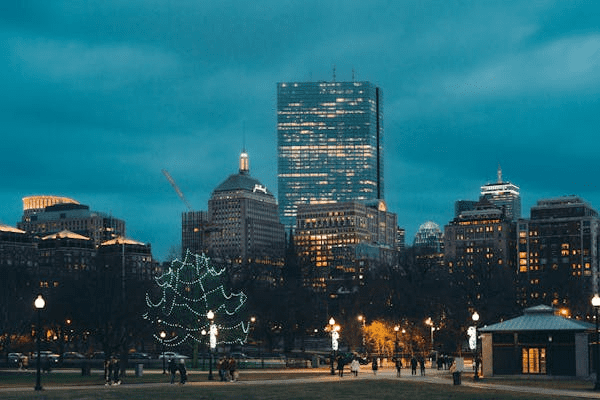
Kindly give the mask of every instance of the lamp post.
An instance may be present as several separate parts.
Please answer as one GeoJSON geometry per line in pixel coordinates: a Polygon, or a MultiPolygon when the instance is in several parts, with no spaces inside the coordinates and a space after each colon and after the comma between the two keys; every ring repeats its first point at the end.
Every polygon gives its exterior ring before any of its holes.
{"type": "Polygon", "coordinates": [[[209,321],[209,338],[210,342],[209,343],[209,371],[208,380],[214,380],[212,368],[213,349],[217,348],[216,347],[216,338],[217,330],[216,326],[213,321],[215,314],[210,309],[207,314],[207,317],[209,321]]]}
{"type": "Polygon", "coordinates": [[[362,351],[365,352],[365,332],[364,334],[365,328],[365,318],[363,315],[359,315],[358,318],[358,320],[361,324],[361,335],[362,351]]]}
{"type": "Polygon", "coordinates": [[[480,315],[475,311],[472,316],[472,319],[474,323],[475,329],[475,337],[474,335],[475,340],[474,357],[473,355],[475,368],[474,369],[474,380],[477,381],[479,380],[479,376],[478,371],[479,367],[478,354],[477,331],[477,325],[480,315]]]}
{"type": "Polygon", "coordinates": [[[335,320],[332,316],[329,321],[330,328],[331,334],[331,341],[332,353],[330,359],[330,371],[331,375],[335,375],[334,364],[335,350],[337,350],[337,337],[335,329],[335,320]]]}
{"type": "Polygon", "coordinates": [[[595,344],[594,361],[596,373],[596,379],[594,389],[596,391],[600,390],[600,370],[599,372],[600,360],[599,337],[599,330],[598,311],[600,307],[600,296],[597,294],[595,294],[591,301],[595,311],[595,344]]]}
{"type": "Polygon", "coordinates": [[[35,300],[34,305],[37,310],[38,320],[36,332],[37,350],[37,363],[36,384],[34,390],[38,391],[42,390],[41,381],[41,311],[45,306],[45,300],[40,293],[35,300]]]}
{"type": "Polygon", "coordinates": [[[398,333],[400,328],[397,324],[394,328],[395,336],[395,345],[394,350],[396,358],[397,357],[398,349],[398,333]]]}
{"type": "Polygon", "coordinates": [[[166,333],[165,331],[161,331],[160,334],[161,340],[162,354],[162,358],[163,374],[166,374],[165,354],[164,344],[165,336],[166,338],[166,333]]]}

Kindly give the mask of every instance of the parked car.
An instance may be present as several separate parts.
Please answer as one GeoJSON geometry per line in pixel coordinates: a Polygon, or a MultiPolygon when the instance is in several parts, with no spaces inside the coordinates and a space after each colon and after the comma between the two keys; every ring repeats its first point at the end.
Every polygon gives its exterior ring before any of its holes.
{"type": "Polygon", "coordinates": [[[128,357],[130,358],[128,359],[151,359],[151,357],[148,353],[140,352],[133,352],[135,353],[130,353],[128,357]]]}
{"type": "Polygon", "coordinates": [[[100,360],[105,360],[105,353],[101,351],[99,352],[94,352],[90,357],[91,359],[100,360]]]}
{"type": "Polygon", "coordinates": [[[29,360],[28,356],[22,353],[9,353],[8,356],[8,363],[9,367],[15,367],[20,368],[29,366],[28,365],[28,360],[29,360]]]}
{"type": "Polygon", "coordinates": [[[189,357],[175,352],[165,352],[163,353],[161,353],[158,357],[158,359],[162,360],[163,359],[163,355],[164,353],[164,359],[168,361],[170,361],[172,359],[178,360],[185,359],[189,359],[189,357]]]}
{"type": "MultiPolygon", "coordinates": [[[[48,362],[49,360],[49,365],[52,366],[56,366],[58,363],[59,365],[60,357],[58,354],[53,353],[50,351],[41,351],[40,354],[40,361],[44,363],[48,362]]],[[[38,361],[37,360],[37,352],[33,352],[32,354],[31,352],[31,360],[34,362],[38,361]]]]}
{"type": "Polygon", "coordinates": [[[68,360],[79,360],[87,358],[82,354],[77,352],[64,352],[62,356],[63,361],[68,360]]]}

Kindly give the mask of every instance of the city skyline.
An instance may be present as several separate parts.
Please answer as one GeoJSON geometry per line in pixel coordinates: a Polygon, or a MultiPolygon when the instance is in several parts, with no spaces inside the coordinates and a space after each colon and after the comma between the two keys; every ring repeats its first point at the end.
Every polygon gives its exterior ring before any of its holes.
{"type": "Polygon", "coordinates": [[[420,225],[430,219],[442,227],[452,219],[455,200],[477,200],[481,185],[495,182],[498,163],[502,168],[504,180],[520,186],[524,219],[538,199],[576,194],[598,209],[600,200],[595,163],[598,124],[597,93],[600,86],[600,37],[596,23],[600,7],[595,2],[525,4],[507,1],[500,4],[421,2],[350,4],[334,1],[296,4],[231,2],[227,3],[109,2],[78,3],[59,2],[6,3],[0,6],[0,33],[3,43],[0,79],[5,90],[0,109],[4,121],[0,223],[14,226],[22,218],[22,197],[45,194],[66,196],[127,222],[127,237],[152,244],[153,255],[162,261],[181,241],[181,213],[187,210],[161,172],[168,169],[195,210],[205,210],[212,190],[236,170],[239,152],[245,147],[252,161],[252,175],[277,194],[276,82],[302,81],[370,81],[384,91],[385,198],[389,211],[396,213],[409,245],[420,225]]]}

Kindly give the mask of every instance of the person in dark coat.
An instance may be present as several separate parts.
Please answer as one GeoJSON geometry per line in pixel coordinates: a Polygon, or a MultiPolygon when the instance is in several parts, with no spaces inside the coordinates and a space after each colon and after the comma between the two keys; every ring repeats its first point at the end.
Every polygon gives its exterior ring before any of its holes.
{"type": "Polygon", "coordinates": [[[177,371],[177,366],[174,359],[172,358],[169,360],[168,369],[171,375],[171,384],[174,384],[175,379],[177,371]]]}
{"type": "Polygon", "coordinates": [[[119,385],[121,384],[120,375],[120,362],[118,358],[114,356],[112,361],[113,367],[113,381],[115,385],[119,385]]]}
{"type": "Polygon", "coordinates": [[[397,373],[397,377],[399,377],[401,376],[402,362],[400,357],[397,357],[395,361],[395,365],[397,373]]]}
{"type": "Polygon", "coordinates": [[[375,376],[377,374],[378,366],[377,358],[374,358],[372,362],[372,369],[375,376]]]}
{"type": "Polygon", "coordinates": [[[417,363],[417,359],[413,356],[411,359],[410,364],[411,362],[411,375],[416,375],[417,363]]]}
{"type": "Polygon", "coordinates": [[[337,366],[338,372],[340,377],[343,377],[343,372],[345,364],[344,359],[342,356],[339,356],[337,360],[337,366]]]}
{"type": "Polygon", "coordinates": [[[228,362],[229,374],[230,381],[233,382],[235,381],[235,377],[237,364],[235,359],[232,357],[230,357],[228,362]]]}
{"type": "Polygon", "coordinates": [[[419,360],[420,370],[421,376],[424,376],[425,374],[425,359],[422,357],[420,357],[419,360]]]}
{"type": "Polygon", "coordinates": [[[187,381],[187,373],[184,359],[180,359],[179,365],[178,366],[178,370],[180,374],[180,382],[181,384],[185,384],[187,381]]]}

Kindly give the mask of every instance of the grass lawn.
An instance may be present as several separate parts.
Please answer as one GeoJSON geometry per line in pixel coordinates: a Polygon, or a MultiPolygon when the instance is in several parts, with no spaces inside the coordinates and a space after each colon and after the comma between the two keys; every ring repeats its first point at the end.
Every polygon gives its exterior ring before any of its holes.
{"type": "MultiPolygon", "coordinates": [[[[190,399],[199,400],[266,400],[283,399],[316,400],[374,399],[381,400],[393,399],[426,400],[451,399],[476,399],[487,400],[520,399],[524,400],[547,399],[548,396],[472,388],[461,386],[434,384],[392,379],[360,380],[347,379],[323,382],[245,385],[242,381],[291,379],[315,376],[323,376],[323,371],[315,371],[307,370],[307,372],[255,373],[241,374],[240,383],[219,383],[210,386],[176,385],[167,385],[169,378],[161,374],[146,374],[142,377],[129,376],[125,378],[126,385],[108,387],[102,386],[102,376],[97,374],[87,377],[65,373],[53,373],[42,376],[42,385],[48,388],[60,385],[98,385],[92,388],[75,388],[67,390],[45,390],[41,392],[32,391],[35,384],[35,373],[23,374],[5,373],[0,376],[0,387],[9,387],[22,386],[31,388],[31,390],[15,392],[7,391],[0,392],[0,398],[19,400],[25,399],[42,400],[64,399],[73,400],[125,399],[130,400],[190,399]],[[151,385],[139,385],[147,382],[151,385]]],[[[513,385],[544,385],[544,381],[532,380],[519,380],[489,379],[490,383],[513,385]]],[[[593,382],[578,382],[579,387],[572,387],[573,380],[565,387],[554,381],[546,380],[546,387],[592,390],[593,382]]],[[[206,372],[191,372],[190,382],[206,381],[207,376],[206,372]]]]}

